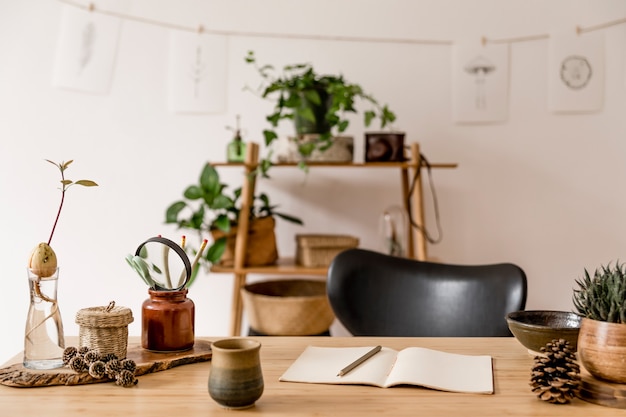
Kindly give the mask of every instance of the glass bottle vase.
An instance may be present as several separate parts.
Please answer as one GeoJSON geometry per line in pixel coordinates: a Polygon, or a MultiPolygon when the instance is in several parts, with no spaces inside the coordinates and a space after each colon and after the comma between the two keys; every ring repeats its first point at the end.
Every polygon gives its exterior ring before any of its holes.
{"type": "Polygon", "coordinates": [[[25,368],[34,369],[51,369],[63,367],[63,354],[65,345],[62,321],[57,299],[57,287],[59,272],[58,267],[53,275],[48,277],[40,277],[27,267],[30,292],[30,306],[28,312],[25,330],[23,364],[25,368]]]}

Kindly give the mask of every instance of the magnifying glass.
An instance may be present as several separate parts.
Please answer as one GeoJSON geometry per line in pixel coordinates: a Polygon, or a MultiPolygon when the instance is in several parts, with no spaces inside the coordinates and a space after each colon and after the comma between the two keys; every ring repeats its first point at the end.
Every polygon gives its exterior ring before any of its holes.
{"type": "Polygon", "coordinates": [[[134,256],[129,256],[127,259],[129,263],[138,273],[150,288],[160,291],[179,291],[185,288],[191,277],[192,271],[191,263],[187,255],[181,246],[169,239],[161,237],[153,237],[148,239],[137,248],[134,256]]]}

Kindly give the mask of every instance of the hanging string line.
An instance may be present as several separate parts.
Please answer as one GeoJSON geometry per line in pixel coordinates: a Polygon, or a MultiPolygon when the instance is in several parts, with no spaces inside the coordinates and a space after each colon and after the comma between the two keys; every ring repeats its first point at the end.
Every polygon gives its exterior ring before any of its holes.
{"type": "MultiPolygon", "coordinates": [[[[186,26],[112,11],[98,8],[93,3],[83,4],[73,0],[58,0],[62,3],[88,11],[114,17],[146,24],[164,27],[176,30],[217,35],[265,38],[275,38],[355,42],[378,43],[413,44],[453,45],[454,41],[450,40],[422,39],[396,38],[363,37],[357,36],[315,35],[287,33],[250,32],[244,31],[207,29],[202,25],[195,27],[186,26]]],[[[498,44],[523,42],[541,40],[550,38],[550,34],[538,34],[525,36],[495,39],[483,36],[481,40],[483,45],[490,43],[498,44]]],[[[579,34],[604,29],[613,26],[626,23],[626,17],[619,19],[585,27],[577,25],[575,33],[579,34]]]]}
{"type": "Polygon", "coordinates": [[[592,26],[584,27],[578,26],[576,27],[576,31],[578,34],[583,33],[594,31],[602,29],[605,29],[609,27],[621,24],[626,23],[626,17],[622,18],[611,21],[606,22],[592,26]]]}

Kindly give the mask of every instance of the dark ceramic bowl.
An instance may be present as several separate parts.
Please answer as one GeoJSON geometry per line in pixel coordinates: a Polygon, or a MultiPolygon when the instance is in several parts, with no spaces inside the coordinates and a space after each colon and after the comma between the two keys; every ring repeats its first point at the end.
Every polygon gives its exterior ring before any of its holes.
{"type": "Polygon", "coordinates": [[[509,313],[506,317],[509,328],[518,341],[528,349],[534,352],[539,352],[541,348],[554,339],[564,339],[568,341],[573,349],[576,350],[581,321],[581,317],[572,312],[528,310],[509,313]]]}

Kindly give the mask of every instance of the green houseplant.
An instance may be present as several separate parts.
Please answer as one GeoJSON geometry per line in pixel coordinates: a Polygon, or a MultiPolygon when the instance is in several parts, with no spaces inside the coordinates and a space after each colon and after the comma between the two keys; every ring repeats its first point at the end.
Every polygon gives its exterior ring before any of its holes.
{"type": "MultiPolygon", "coordinates": [[[[213,242],[202,257],[198,266],[202,263],[206,266],[220,262],[228,266],[228,262],[232,261],[232,254],[237,225],[241,209],[241,188],[234,189],[230,194],[226,184],[221,183],[219,175],[214,166],[206,163],[201,173],[197,184],[192,184],[185,189],[183,194],[184,198],[173,203],[166,209],[166,224],[177,224],[179,228],[196,231],[201,241],[206,233],[210,233],[213,238],[213,242]]],[[[267,194],[262,193],[254,197],[249,214],[251,231],[267,230],[271,232],[269,238],[269,247],[273,244],[275,249],[274,224],[274,216],[298,224],[303,224],[299,218],[280,212],[276,211],[276,206],[271,204],[267,194]]],[[[253,239],[249,239],[250,253],[255,251],[253,239]]],[[[276,261],[276,256],[272,261],[260,260],[260,264],[276,261]]],[[[265,243],[261,242],[262,249],[268,247],[265,243]]],[[[197,267],[193,272],[194,279],[197,272],[197,267]]],[[[188,247],[187,249],[194,251],[195,249],[188,247]]],[[[248,255],[245,262],[248,264],[248,255]]]]}
{"type": "Polygon", "coordinates": [[[306,134],[310,140],[298,142],[298,152],[304,157],[310,156],[315,150],[326,151],[333,143],[333,136],[345,132],[349,125],[349,121],[346,117],[346,113],[357,113],[356,102],[360,100],[369,104],[370,108],[363,113],[365,126],[369,127],[374,119],[379,119],[381,128],[385,128],[397,118],[386,104],[382,105],[358,84],[348,82],[342,75],[326,75],[318,74],[310,63],[283,66],[281,74],[277,74],[273,65],[258,65],[253,51],[249,51],[245,61],[256,67],[262,79],[262,84],[259,89],[260,96],[276,103],[273,112],[266,117],[271,127],[263,131],[265,145],[269,146],[278,136],[275,130],[281,121],[288,120],[294,123],[296,137],[303,138],[306,134]]]}
{"type": "Polygon", "coordinates": [[[576,280],[577,287],[573,294],[573,302],[578,314],[583,317],[578,341],[578,355],[583,365],[594,377],[620,383],[626,383],[626,363],[623,359],[626,355],[626,270],[623,264],[616,263],[612,266],[609,264],[596,269],[592,277],[585,269],[584,278],[576,280]]]}

